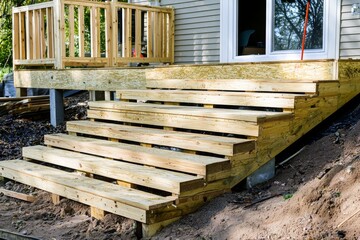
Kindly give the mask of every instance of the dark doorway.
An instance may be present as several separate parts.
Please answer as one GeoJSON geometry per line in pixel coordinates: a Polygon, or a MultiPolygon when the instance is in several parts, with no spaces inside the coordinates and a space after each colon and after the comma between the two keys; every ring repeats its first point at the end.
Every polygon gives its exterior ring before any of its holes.
{"type": "Polygon", "coordinates": [[[265,54],[266,38],[266,0],[251,1],[245,0],[238,0],[238,45],[237,52],[238,56],[243,55],[256,55],[265,54]]]}

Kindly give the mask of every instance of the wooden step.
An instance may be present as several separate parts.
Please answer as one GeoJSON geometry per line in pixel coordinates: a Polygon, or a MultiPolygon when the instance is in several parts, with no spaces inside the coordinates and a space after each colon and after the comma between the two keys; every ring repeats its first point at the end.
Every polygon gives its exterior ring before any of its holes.
{"type": "Polygon", "coordinates": [[[159,129],[140,127],[92,121],[72,121],[67,123],[67,131],[84,134],[106,137],[115,139],[119,139],[137,142],[173,147],[190,150],[208,152],[221,155],[230,156],[240,153],[248,152],[254,150],[255,146],[255,142],[252,140],[217,136],[202,134],[191,133],[175,131],[170,131],[159,129]]]}
{"type": "Polygon", "coordinates": [[[228,177],[229,175],[230,163],[228,159],[203,156],[155,148],[144,147],[137,145],[133,145],[90,138],[66,135],[64,134],[45,135],[45,144],[51,146],[86,153],[104,157],[122,160],[129,162],[151,166],[204,176],[207,181],[211,181],[228,177]]]}
{"type": "Polygon", "coordinates": [[[209,104],[216,105],[237,106],[262,107],[294,109],[295,98],[304,97],[309,95],[299,94],[269,93],[245,92],[236,92],[214,91],[197,91],[175,90],[118,90],[116,93],[118,99],[123,100],[157,101],[164,102],[189,103],[198,104],[209,104]]]}
{"type": "Polygon", "coordinates": [[[209,109],[196,107],[184,106],[178,106],[157,104],[141,103],[122,102],[108,101],[97,101],[95,102],[89,102],[90,109],[103,109],[120,110],[138,112],[146,112],[166,114],[189,116],[202,117],[221,119],[244,121],[253,122],[259,122],[264,120],[285,118],[293,115],[290,113],[277,112],[263,111],[235,109],[209,109]]]}
{"type": "Polygon", "coordinates": [[[73,169],[122,181],[169,192],[177,194],[199,188],[204,186],[204,179],[201,177],[175,172],[124,162],[107,159],[70,151],[42,146],[23,147],[23,157],[49,163],[56,165],[73,169]]]}
{"type": "Polygon", "coordinates": [[[275,112],[244,110],[220,109],[206,109],[197,107],[175,106],[152,104],[107,101],[100,101],[98,102],[89,102],[90,109],[88,111],[88,117],[94,119],[99,119],[144,124],[198,130],[236,134],[248,136],[259,136],[259,123],[272,120],[287,119],[293,117],[292,113],[282,112],[275,112]]]}
{"type": "Polygon", "coordinates": [[[317,93],[317,82],[299,82],[296,80],[283,80],[283,81],[244,79],[165,79],[163,80],[147,80],[146,83],[147,88],[164,89],[176,89],[199,90],[216,90],[239,91],[277,92],[292,93],[317,93]]]}
{"type": "Polygon", "coordinates": [[[128,188],[72,173],[21,160],[0,161],[0,175],[6,178],[38,188],[88,205],[116,214],[136,220],[141,222],[146,223],[148,219],[149,210],[171,205],[177,198],[173,196],[163,197],[134,189],[128,188]]]}

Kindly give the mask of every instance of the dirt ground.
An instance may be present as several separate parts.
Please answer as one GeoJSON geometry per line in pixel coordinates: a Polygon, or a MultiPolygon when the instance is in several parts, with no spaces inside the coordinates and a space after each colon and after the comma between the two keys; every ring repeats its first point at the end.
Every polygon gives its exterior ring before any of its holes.
{"type": "MultiPolygon", "coordinates": [[[[350,111],[343,111],[325,125],[308,134],[305,138],[277,160],[277,170],[276,177],[268,182],[249,190],[245,190],[240,186],[230,193],[217,198],[195,213],[189,215],[162,230],[154,239],[360,239],[360,97],[349,105],[350,111]],[[278,164],[304,146],[306,147],[295,157],[282,165],[278,164]]],[[[91,218],[88,207],[64,198],[58,205],[54,206],[48,193],[10,181],[0,183],[1,187],[34,195],[38,198],[33,204],[0,195],[0,228],[27,235],[35,236],[41,239],[137,239],[135,234],[136,222],[108,213],[102,222],[91,218]]],[[[0,160],[20,158],[20,147],[41,143],[43,134],[64,131],[64,126],[53,129],[47,121],[30,121],[14,119],[10,116],[0,117],[0,160]]],[[[78,98],[74,98],[67,109],[67,119],[80,119],[84,117],[87,95],[78,98]]]]}

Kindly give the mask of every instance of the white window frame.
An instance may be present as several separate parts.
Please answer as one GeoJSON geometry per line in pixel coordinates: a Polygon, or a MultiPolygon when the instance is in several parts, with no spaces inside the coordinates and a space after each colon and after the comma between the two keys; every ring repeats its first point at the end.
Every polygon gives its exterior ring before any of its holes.
{"type": "MultiPolygon", "coordinates": [[[[267,7],[266,26],[266,51],[264,55],[253,55],[237,56],[237,28],[238,0],[220,0],[220,10],[221,14],[220,23],[220,61],[224,63],[229,62],[250,62],[271,61],[300,60],[300,50],[288,51],[272,51],[273,17],[273,6],[274,0],[266,0],[267,7]]],[[[315,50],[305,50],[304,56],[304,60],[331,59],[338,59],[339,55],[340,16],[340,10],[341,0],[324,0],[324,44],[323,49],[315,50]]]]}

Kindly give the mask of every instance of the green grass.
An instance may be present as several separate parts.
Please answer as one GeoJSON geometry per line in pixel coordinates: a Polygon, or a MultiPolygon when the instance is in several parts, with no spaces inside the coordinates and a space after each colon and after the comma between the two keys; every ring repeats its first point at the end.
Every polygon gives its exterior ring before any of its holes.
{"type": "Polygon", "coordinates": [[[4,68],[1,68],[0,71],[0,82],[4,81],[3,80],[3,78],[4,76],[12,71],[12,68],[8,67],[4,68]]]}

